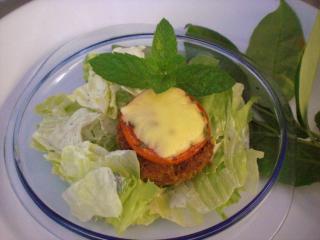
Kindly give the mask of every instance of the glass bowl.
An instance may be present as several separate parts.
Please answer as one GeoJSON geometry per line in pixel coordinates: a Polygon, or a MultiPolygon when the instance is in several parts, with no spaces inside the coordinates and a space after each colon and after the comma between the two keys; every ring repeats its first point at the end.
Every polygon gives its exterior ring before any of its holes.
{"type": "MultiPolygon", "coordinates": [[[[84,83],[82,75],[82,63],[87,53],[92,52],[110,52],[113,45],[129,46],[140,45],[151,45],[154,34],[137,30],[132,35],[132,27],[130,34],[124,34],[123,27],[116,27],[102,30],[87,35],[68,43],[57,50],[39,65],[35,69],[34,74],[27,76],[25,80],[30,81],[15,105],[10,118],[5,139],[5,161],[10,181],[17,195],[30,214],[52,233],[64,239],[71,239],[62,235],[52,228],[52,220],[58,224],[61,231],[70,232],[89,239],[201,239],[224,231],[247,216],[251,212],[261,206],[276,182],[285,158],[287,137],[285,119],[279,98],[265,79],[253,65],[241,55],[227,50],[219,46],[182,35],[177,35],[178,47],[179,51],[189,56],[202,52],[209,52],[218,58],[222,67],[232,75],[238,81],[245,85],[244,99],[258,95],[258,101],[253,110],[253,117],[268,121],[260,111],[262,109],[266,110],[275,119],[278,137],[272,150],[272,161],[268,160],[268,164],[272,165],[271,171],[265,173],[261,176],[258,192],[254,195],[243,192],[240,201],[227,209],[228,218],[224,220],[213,212],[206,215],[204,223],[200,226],[189,228],[184,228],[165,220],[159,220],[148,226],[132,226],[122,235],[117,235],[111,226],[101,222],[92,222],[82,223],[72,216],[68,207],[61,197],[62,192],[67,188],[67,184],[51,173],[51,164],[44,160],[42,154],[30,147],[31,137],[41,119],[34,112],[35,106],[51,95],[63,92],[69,93],[78,86],[84,83]],[[48,216],[46,220],[42,220],[44,215],[48,216]]],[[[270,151],[260,147],[260,151],[270,151]]],[[[281,222],[286,211],[281,214],[281,222]]],[[[290,201],[285,203],[286,207],[290,201]]]]}

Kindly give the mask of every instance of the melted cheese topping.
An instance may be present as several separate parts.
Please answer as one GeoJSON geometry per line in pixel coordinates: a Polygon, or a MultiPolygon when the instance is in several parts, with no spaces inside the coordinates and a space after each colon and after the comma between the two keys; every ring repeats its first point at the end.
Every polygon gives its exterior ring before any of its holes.
{"type": "Polygon", "coordinates": [[[160,157],[167,158],[177,155],[185,151],[192,145],[201,142],[204,138],[204,130],[206,126],[206,122],[199,109],[195,103],[193,103],[183,90],[176,88],[172,88],[167,91],[159,94],[157,94],[152,90],[146,90],[140,94],[126,106],[121,109],[124,121],[133,125],[134,132],[138,139],[151,149],[153,149],[160,157]]]}

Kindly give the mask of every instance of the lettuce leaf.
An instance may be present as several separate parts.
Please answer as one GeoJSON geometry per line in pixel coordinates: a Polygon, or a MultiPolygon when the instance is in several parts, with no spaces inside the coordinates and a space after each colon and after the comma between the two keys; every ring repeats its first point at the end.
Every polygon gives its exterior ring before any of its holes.
{"type": "Polygon", "coordinates": [[[84,141],[90,141],[91,143],[98,144],[98,145],[103,147],[109,151],[112,151],[118,149],[117,143],[116,140],[116,124],[117,124],[116,120],[107,117],[106,115],[102,114],[95,121],[83,128],[81,133],[84,141]]]}
{"type": "MultiPolygon", "coordinates": [[[[116,228],[118,232],[123,232],[129,225],[136,224],[149,224],[159,217],[157,214],[151,213],[148,206],[152,199],[160,192],[160,188],[153,183],[140,181],[140,169],[138,160],[135,152],[130,150],[121,150],[109,152],[103,148],[89,142],[84,142],[76,146],[68,146],[64,148],[61,155],[60,166],[57,173],[64,179],[72,183],[71,187],[74,186],[68,195],[69,197],[67,203],[72,208],[77,208],[72,210],[73,214],[81,220],[86,221],[90,218],[81,215],[90,212],[90,208],[84,210],[83,214],[74,204],[78,204],[74,198],[79,197],[78,201],[91,201],[91,195],[88,200],[87,195],[81,196],[79,192],[87,191],[84,188],[88,186],[88,180],[84,180],[91,174],[97,170],[102,169],[109,169],[115,177],[117,193],[123,209],[119,215],[111,216],[116,218],[105,219],[116,228]],[[81,186],[78,185],[81,181],[81,186]]],[[[106,192],[96,193],[93,190],[94,196],[98,199],[103,199],[104,194],[114,194],[112,188],[110,193],[106,192]]],[[[95,212],[94,216],[105,216],[95,212]]]]}
{"type": "MultiPolygon", "coordinates": [[[[129,226],[133,224],[149,224],[159,217],[157,214],[151,213],[148,206],[155,196],[162,190],[153,183],[140,181],[140,169],[138,160],[135,152],[130,150],[121,150],[110,152],[99,146],[88,142],[84,142],[76,146],[68,146],[63,149],[60,161],[60,165],[57,172],[59,176],[72,183],[68,190],[63,195],[63,197],[71,208],[73,214],[82,221],[89,221],[93,216],[108,217],[112,217],[105,219],[116,228],[118,232],[122,232],[129,226]],[[113,204],[109,204],[104,205],[98,201],[107,195],[111,195],[112,200],[119,198],[121,208],[121,212],[116,211],[117,214],[107,216],[106,206],[112,208],[113,204]],[[97,189],[101,188],[102,181],[110,187],[110,193],[106,190],[99,192],[95,190],[95,186],[92,186],[93,190],[88,192],[92,184],[96,185],[97,189]],[[97,199],[98,208],[103,209],[102,213],[96,210],[94,198],[97,199]],[[95,174],[103,175],[95,178],[95,174]],[[109,182],[112,177],[112,183],[109,182]],[[116,189],[116,194],[113,190],[116,189]]],[[[119,209],[118,204],[115,209],[119,209]]]]}
{"type": "Polygon", "coordinates": [[[62,116],[69,116],[73,114],[74,112],[80,108],[80,106],[75,102],[69,96],[65,94],[57,94],[59,95],[51,96],[49,97],[35,107],[35,112],[39,115],[43,117],[62,116]]]}
{"type": "MultiPolygon", "coordinates": [[[[208,115],[210,122],[212,134],[213,135],[215,139],[217,139],[221,136],[223,136],[227,119],[228,119],[228,114],[230,110],[231,106],[232,96],[233,93],[232,90],[228,90],[221,93],[214,94],[204,97],[200,99],[202,105],[206,111],[208,115]],[[218,107],[213,107],[215,106],[220,106],[218,107]]],[[[235,86],[237,85],[236,83],[235,86]]]]}
{"type": "Polygon", "coordinates": [[[183,183],[178,186],[173,188],[167,189],[161,194],[156,197],[152,202],[150,206],[152,213],[159,214],[162,218],[167,219],[181,226],[186,227],[190,227],[198,225],[203,222],[203,215],[211,210],[207,206],[202,200],[199,194],[195,189],[191,182],[186,182],[188,183],[183,183]]]}
{"type": "Polygon", "coordinates": [[[38,126],[38,131],[41,126],[43,133],[38,132],[34,134],[32,140],[32,144],[31,142],[32,147],[41,152],[46,152],[53,149],[48,147],[46,143],[41,135],[45,134],[46,131],[51,132],[50,129],[54,130],[53,129],[56,122],[57,124],[60,120],[62,121],[66,119],[72,115],[76,111],[81,107],[75,102],[66,94],[60,94],[49,97],[35,107],[35,112],[42,117],[47,119],[42,125],[41,122],[38,126]]]}
{"type": "MultiPolygon", "coordinates": [[[[224,141],[224,151],[225,163],[226,167],[233,173],[237,180],[238,187],[243,186],[246,180],[248,174],[247,167],[247,152],[249,148],[249,140],[248,123],[250,119],[249,114],[254,100],[250,100],[249,102],[236,111],[233,112],[226,125],[224,141]]],[[[232,109],[237,109],[233,104],[232,109]]],[[[235,102],[238,104],[238,101],[235,102]]]]}
{"type": "Polygon", "coordinates": [[[257,159],[262,159],[264,156],[264,152],[255,150],[253,149],[249,149],[247,152],[247,170],[249,174],[248,175],[245,183],[243,187],[245,188],[243,189],[249,193],[254,194],[256,193],[258,189],[259,179],[259,171],[258,166],[257,159]]]}
{"type": "Polygon", "coordinates": [[[88,82],[74,90],[71,96],[78,104],[82,106],[99,112],[104,113],[110,118],[115,119],[117,116],[118,111],[116,103],[116,93],[119,88],[117,85],[110,83],[106,81],[92,71],[92,69],[88,69],[88,82]]]}
{"type": "Polygon", "coordinates": [[[210,171],[199,174],[193,181],[194,188],[199,193],[200,197],[210,210],[213,210],[222,205],[227,201],[228,201],[232,194],[234,190],[238,187],[236,179],[233,173],[229,169],[224,167],[225,168],[219,169],[215,172],[210,172],[210,171]]]}
{"type": "Polygon", "coordinates": [[[112,169],[112,171],[122,176],[123,177],[127,177],[127,178],[131,177],[139,179],[140,177],[140,167],[139,162],[137,156],[135,152],[131,150],[119,150],[111,152],[110,152],[100,164],[107,166],[112,169]]]}
{"type": "Polygon", "coordinates": [[[89,221],[92,217],[96,216],[103,217],[117,217],[121,214],[122,210],[122,205],[119,197],[117,191],[117,182],[115,177],[112,171],[109,168],[104,167],[97,169],[90,172],[82,179],[72,184],[62,195],[63,199],[66,201],[70,208],[73,215],[77,217],[81,221],[89,221]]]}
{"type": "Polygon", "coordinates": [[[34,142],[33,146],[34,146],[38,149],[40,148],[47,151],[52,151],[61,152],[64,147],[70,145],[75,145],[82,142],[83,140],[81,133],[82,129],[97,119],[99,115],[98,113],[92,112],[84,108],[81,108],[76,111],[70,116],[63,116],[57,115],[45,117],[39,125],[36,131],[33,135],[32,138],[34,142]]]}
{"type": "Polygon", "coordinates": [[[232,205],[236,203],[240,200],[241,196],[242,195],[240,195],[238,190],[235,190],[227,202],[226,202],[222,205],[216,209],[216,212],[220,215],[223,220],[226,220],[228,217],[225,213],[224,211],[227,207],[232,205]]]}
{"type": "Polygon", "coordinates": [[[98,163],[104,160],[105,156],[109,153],[105,149],[99,146],[86,141],[81,143],[77,145],[73,145],[67,146],[62,150],[60,162],[59,172],[59,176],[66,180],[70,182],[74,182],[79,180],[83,178],[89,172],[94,169],[103,166],[98,163]]]}
{"type": "Polygon", "coordinates": [[[224,166],[224,159],[223,148],[219,148],[216,153],[212,164],[205,169],[202,172],[192,179],[176,187],[168,189],[161,195],[156,198],[152,203],[152,211],[158,214],[163,218],[170,220],[182,226],[189,227],[195,226],[202,223],[204,214],[216,209],[226,203],[230,198],[237,187],[238,186],[236,178],[232,172],[224,166]]]}
{"type": "Polygon", "coordinates": [[[62,151],[61,155],[51,155],[51,160],[53,156],[53,160],[57,166],[57,168],[55,173],[63,179],[71,183],[77,181],[81,179],[89,172],[95,169],[102,167],[106,167],[110,168],[113,172],[123,177],[131,177],[140,178],[140,172],[139,163],[135,152],[130,150],[120,150],[109,152],[105,149],[95,144],[90,143],[88,140],[77,145],[70,145],[65,147],[62,151]]]}
{"type": "Polygon", "coordinates": [[[90,63],[89,65],[89,60],[90,60],[98,55],[98,53],[90,52],[92,53],[88,53],[85,58],[83,62],[82,68],[83,72],[83,77],[86,82],[89,80],[89,75],[92,74],[92,69],[90,63]]]}
{"type": "Polygon", "coordinates": [[[144,182],[138,178],[127,178],[125,184],[120,193],[120,198],[123,205],[123,210],[120,216],[116,218],[108,218],[106,221],[114,227],[119,234],[123,232],[131,225],[138,224],[142,224],[147,225],[151,223],[160,216],[156,214],[151,212],[149,207],[152,200],[162,191],[158,186],[151,182],[144,182]]]}
{"type": "MultiPolygon", "coordinates": [[[[83,65],[84,78],[87,83],[75,89],[70,98],[77,102],[78,104],[82,106],[99,112],[104,113],[109,117],[113,119],[117,118],[118,111],[117,98],[117,92],[121,90],[128,93],[133,96],[138,94],[143,90],[135,89],[119,85],[108,81],[108,79],[104,79],[100,76],[95,73],[89,63],[91,59],[99,55],[100,54],[94,53],[89,53],[84,60],[83,65]]],[[[144,51],[145,47],[141,46],[134,47],[115,47],[112,52],[125,53],[136,56],[142,58],[144,57],[144,51]]]]}

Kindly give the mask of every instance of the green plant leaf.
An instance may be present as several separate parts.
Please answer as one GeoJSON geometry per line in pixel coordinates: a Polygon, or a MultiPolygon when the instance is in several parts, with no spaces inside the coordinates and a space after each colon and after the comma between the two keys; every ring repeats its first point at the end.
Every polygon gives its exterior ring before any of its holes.
{"type": "Polygon", "coordinates": [[[287,3],[283,0],[281,0],[280,4],[277,10],[264,17],[255,29],[251,37],[248,49],[246,51],[248,56],[269,76],[270,76],[272,81],[279,85],[286,99],[291,99],[294,95],[294,81],[304,46],[304,41],[302,29],[298,18],[295,13],[287,3]]]}
{"type": "Polygon", "coordinates": [[[127,54],[115,53],[104,53],[95,57],[89,61],[95,73],[97,74],[106,80],[122,85],[134,88],[150,88],[152,87],[150,68],[148,68],[143,59],[132,55],[127,54]]]}
{"type": "MultiPolygon", "coordinates": [[[[282,168],[279,179],[283,183],[298,186],[308,185],[320,180],[320,144],[306,139],[297,138],[293,135],[289,135],[287,152],[283,167],[282,168]]],[[[278,135],[273,133],[273,132],[254,123],[251,127],[250,132],[250,141],[253,148],[260,150],[262,149],[265,153],[264,158],[258,161],[259,167],[259,171],[262,176],[268,177],[272,174],[277,156],[277,151],[275,151],[275,147],[279,140],[278,135]]]]}
{"type": "Polygon", "coordinates": [[[189,24],[187,24],[186,26],[187,32],[186,30],[186,35],[201,39],[206,41],[215,43],[229,50],[236,51],[234,52],[239,52],[238,48],[227,38],[219,33],[213,30],[201,26],[189,24]]]}
{"type": "MultiPolygon", "coordinates": [[[[314,183],[315,182],[320,181],[320,158],[319,160],[320,152],[320,147],[319,143],[313,142],[309,142],[309,140],[304,141],[297,139],[296,147],[295,164],[295,186],[300,186],[314,183]]],[[[288,153],[289,155],[292,153],[288,153]]]]}
{"type": "Polygon", "coordinates": [[[160,93],[165,91],[172,87],[174,87],[176,84],[176,80],[174,75],[172,74],[165,75],[159,74],[160,75],[155,75],[152,80],[154,83],[153,89],[156,93],[160,93]]]}
{"type": "Polygon", "coordinates": [[[190,65],[186,65],[179,68],[176,73],[177,77],[176,76],[177,82],[177,86],[194,96],[204,96],[224,91],[232,87],[235,83],[232,77],[224,71],[217,67],[197,64],[192,64],[190,65]]]}
{"type": "MultiPolygon", "coordinates": [[[[286,120],[287,120],[288,136],[288,148],[286,152],[286,157],[280,175],[279,180],[283,183],[299,186],[310,184],[317,181],[320,181],[320,143],[316,141],[312,141],[308,137],[307,131],[299,125],[293,116],[289,106],[286,103],[283,107],[286,120]]],[[[280,141],[279,136],[280,133],[275,114],[267,108],[257,105],[254,106],[255,112],[253,120],[250,124],[250,144],[253,148],[265,151],[265,157],[258,161],[259,167],[259,171],[263,177],[270,177],[273,171],[276,159],[278,158],[275,148],[280,141]]]]}
{"type": "Polygon", "coordinates": [[[320,12],[319,10],[312,30],[309,36],[304,53],[302,58],[299,76],[296,80],[296,84],[295,88],[296,92],[297,108],[297,114],[299,122],[304,126],[308,127],[308,104],[309,100],[312,90],[313,83],[316,77],[317,71],[319,67],[320,61],[320,12]]]}
{"type": "Polygon", "coordinates": [[[96,56],[91,59],[87,59],[94,72],[106,80],[124,86],[133,88],[148,89],[152,88],[156,93],[160,93],[174,86],[178,86],[185,90],[190,94],[196,96],[204,96],[209,94],[223,91],[230,87],[234,84],[234,80],[225,72],[217,66],[217,60],[212,56],[199,56],[190,63],[188,66],[184,56],[178,54],[177,47],[177,42],[174,29],[166,19],[162,19],[157,26],[154,36],[151,50],[147,55],[145,59],[127,54],[117,53],[106,53],[96,56]]]}
{"type": "Polygon", "coordinates": [[[316,113],[318,114],[315,115],[315,119],[314,119],[316,123],[316,125],[320,131],[320,111],[316,113]]]}

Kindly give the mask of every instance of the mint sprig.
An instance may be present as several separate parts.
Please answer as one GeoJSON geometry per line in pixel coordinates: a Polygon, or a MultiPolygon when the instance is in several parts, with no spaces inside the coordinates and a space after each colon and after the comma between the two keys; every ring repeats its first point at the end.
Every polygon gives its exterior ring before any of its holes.
{"type": "Polygon", "coordinates": [[[187,64],[184,56],[178,53],[176,36],[173,28],[166,19],[162,19],[157,26],[154,36],[150,53],[143,59],[132,55],[119,53],[104,53],[92,58],[89,62],[94,72],[108,81],[116,83],[124,86],[143,89],[152,89],[158,93],[165,91],[172,87],[179,87],[194,96],[205,96],[210,94],[224,91],[232,87],[235,82],[228,74],[218,67],[211,64],[187,64]]]}
{"type": "Polygon", "coordinates": [[[162,19],[160,23],[157,26],[154,36],[152,44],[151,53],[148,58],[152,59],[157,66],[159,71],[163,74],[166,75],[175,70],[177,67],[185,62],[184,56],[178,54],[177,46],[177,42],[174,30],[170,23],[166,19],[162,19]]]}
{"type": "Polygon", "coordinates": [[[222,92],[229,88],[230,88],[234,85],[234,81],[226,72],[221,69],[217,67],[199,64],[193,64],[189,65],[186,65],[179,68],[176,73],[178,77],[176,79],[177,83],[177,87],[181,88],[190,94],[197,97],[209,95],[213,93],[222,92]]]}
{"type": "Polygon", "coordinates": [[[93,69],[93,71],[105,79],[109,81],[117,83],[128,87],[137,88],[152,88],[152,84],[151,79],[152,71],[147,65],[144,59],[129,54],[115,53],[103,53],[92,59],[89,62],[93,69]]]}

